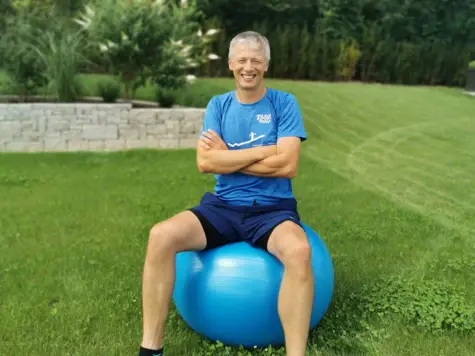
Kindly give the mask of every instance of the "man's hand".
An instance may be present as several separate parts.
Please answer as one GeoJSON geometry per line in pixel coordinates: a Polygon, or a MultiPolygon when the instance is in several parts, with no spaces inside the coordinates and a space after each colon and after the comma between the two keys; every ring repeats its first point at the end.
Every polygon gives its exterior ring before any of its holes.
{"type": "Polygon", "coordinates": [[[214,130],[210,129],[206,132],[203,132],[199,142],[200,146],[206,150],[214,149],[219,150],[227,150],[228,148],[224,141],[222,139],[214,130]]]}

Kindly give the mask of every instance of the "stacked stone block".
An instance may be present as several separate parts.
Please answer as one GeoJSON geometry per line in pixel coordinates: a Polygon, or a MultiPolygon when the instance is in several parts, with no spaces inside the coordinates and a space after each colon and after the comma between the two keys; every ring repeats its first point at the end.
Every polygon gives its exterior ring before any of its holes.
{"type": "Polygon", "coordinates": [[[133,108],[130,103],[122,104],[99,104],[74,103],[70,104],[34,103],[24,104],[0,104],[0,151],[9,152],[74,151],[104,151],[143,148],[168,149],[173,148],[194,148],[201,129],[205,109],[195,108],[147,108],[143,109],[133,108]]]}

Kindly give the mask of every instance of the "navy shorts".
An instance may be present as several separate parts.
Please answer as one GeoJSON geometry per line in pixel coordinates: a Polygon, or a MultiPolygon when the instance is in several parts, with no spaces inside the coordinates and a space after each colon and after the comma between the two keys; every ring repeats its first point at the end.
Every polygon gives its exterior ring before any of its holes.
{"type": "Polygon", "coordinates": [[[206,192],[202,198],[199,205],[190,209],[199,219],[204,229],[207,240],[206,250],[234,242],[244,241],[261,248],[267,251],[267,242],[274,228],[284,221],[293,221],[300,226],[300,218],[297,209],[297,203],[295,199],[285,199],[276,204],[270,205],[262,205],[254,204],[250,206],[236,206],[227,204],[212,193],[206,192]]]}

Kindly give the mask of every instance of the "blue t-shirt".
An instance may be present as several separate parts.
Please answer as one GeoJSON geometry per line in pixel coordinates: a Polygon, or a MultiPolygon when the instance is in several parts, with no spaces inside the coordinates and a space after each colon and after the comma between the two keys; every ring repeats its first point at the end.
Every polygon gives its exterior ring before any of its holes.
{"type": "MultiPolygon", "coordinates": [[[[211,129],[219,134],[230,150],[250,148],[255,146],[272,145],[277,144],[277,140],[282,137],[291,136],[300,137],[301,141],[307,140],[300,109],[294,95],[282,91],[267,88],[265,96],[256,103],[248,104],[242,104],[237,100],[235,91],[215,96],[209,102],[206,109],[203,125],[203,131],[211,129]]],[[[261,205],[275,204],[282,199],[294,198],[290,179],[277,177],[258,177],[237,172],[228,174],[215,174],[216,182],[214,193],[217,197],[232,205],[250,205],[255,201],[261,205]]]]}

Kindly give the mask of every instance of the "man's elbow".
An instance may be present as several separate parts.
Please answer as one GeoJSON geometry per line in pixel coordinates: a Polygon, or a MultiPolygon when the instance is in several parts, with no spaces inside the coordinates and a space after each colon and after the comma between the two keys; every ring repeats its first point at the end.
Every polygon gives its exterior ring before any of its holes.
{"type": "Polygon", "coordinates": [[[202,164],[198,163],[197,162],[197,166],[199,173],[207,173],[207,172],[205,168],[202,164]]]}
{"type": "Polygon", "coordinates": [[[210,164],[209,153],[205,151],[200,147],[198,145],[197,149],[196,160],[197,168],[200,173],[211,173],[212,168],[211,168],[210,164]]]}
{"type": "Polygon", "coordinates": [[[232,173],[224,167],[218,167],[214,165],[208,160],[204,158],[202,158],[197,160],[197,166],[198,170],[200,173],[209,174],[223,174],[232,173]]]}
{"type": "Polygon", "coordinates": [[[197,167],[199,172],[202,173],[211,173],[211,168],[205,159],[202,159],[198,158],[197,161],[197,167]]]}
{"type": "Polygon", "coordinates": [[[296,177],[298,168],[296,164],[288,164],[284,167],[283,172],[283,174],[285,178],[289,178],[291,179],[296,177]]]}

